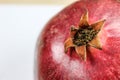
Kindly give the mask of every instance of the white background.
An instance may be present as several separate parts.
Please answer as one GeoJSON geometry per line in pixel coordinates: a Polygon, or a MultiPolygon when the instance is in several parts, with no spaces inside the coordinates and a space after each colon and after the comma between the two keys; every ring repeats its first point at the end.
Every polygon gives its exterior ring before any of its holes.
{"type": "Polygon", "coordinates": [[[0,5],[0,80],[34,80],[34,63],[35,47],[38,36],[41,30],[49,19],[54,15],[60,11],[63,7],[64,6],[49,6],[31,5],[0,5]]]}

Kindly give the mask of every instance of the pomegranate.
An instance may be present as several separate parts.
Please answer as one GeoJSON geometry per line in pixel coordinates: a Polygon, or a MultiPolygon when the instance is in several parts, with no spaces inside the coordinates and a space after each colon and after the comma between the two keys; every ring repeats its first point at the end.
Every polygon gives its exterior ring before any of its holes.
{"type": "Polygon", "coordinates": [[[38,41],[37,50],[37,70],[38,80],[120,80],[120,4],[119,0],[79,0],[66,8],[59,13],[53,18],[47,24],[39,37],[38,41]]]}

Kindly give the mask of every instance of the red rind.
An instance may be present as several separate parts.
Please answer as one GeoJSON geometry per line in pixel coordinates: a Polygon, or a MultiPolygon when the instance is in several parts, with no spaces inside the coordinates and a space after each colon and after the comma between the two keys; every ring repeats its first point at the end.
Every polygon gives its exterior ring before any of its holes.
{"type": "Polygon", "coordinates": [[[52,19],[50,21],[45,27],[45,28],[42,33],[42,34],[39,38],[38,51],[38,59],[37,57],[38,63],[38,73],[39,79],[37,80],[120,80],[120,3],[116,0],[81,0],[69,6],[62,11],[52,19]],[[89,13],[89,23],[92,23],[97,21],[98,20],[102,19],[106,19],[105,25],[104,26],[99,34],[100,41],[102,44],[102,50],[100,50],[90,47],[88,49],[86,62],[82,61],[79,57],[74,50],[74,48],[69,49],[69,50],[66,55],[64,52],[64,42],[70,35],[70,33],[69,33],[71,25],[78,26],[80,19],[81,16],[86,10],[87,9],[89,13]]]}

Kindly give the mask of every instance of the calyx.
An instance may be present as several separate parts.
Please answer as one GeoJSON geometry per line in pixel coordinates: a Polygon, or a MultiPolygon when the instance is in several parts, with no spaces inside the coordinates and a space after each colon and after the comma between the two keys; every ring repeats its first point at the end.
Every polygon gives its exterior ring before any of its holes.
{"type": "Polygon", "coordinates": [[[77,27],[72,26],[70,32],[70,37],[66,40],[64,45],[65,51],[66,53],[68,49],[68,48],[73,47],[74,47],[77,54],[85,61],[86,61],[87,55],[87,49],[88,45],[101,50],[102,48],[101,44],[99,40],[99,37],[97,35],[101,29],[105,21],[106,20],[102,20],[97,22],[90,25],[88,23],[88,12],[86,12],[86,13],[82,15],[79,23],[79,26],[77,27]]]}

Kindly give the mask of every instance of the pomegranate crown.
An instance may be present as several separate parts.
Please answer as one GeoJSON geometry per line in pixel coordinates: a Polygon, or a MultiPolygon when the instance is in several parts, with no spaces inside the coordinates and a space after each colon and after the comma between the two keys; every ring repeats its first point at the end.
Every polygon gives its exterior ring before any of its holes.
{"type": "Polygon", "coordinates": [[[68,48],[73,47],[74,47],[76,52],[80,57],[81,58],[85,61],[86,61],[87,57],[87,47],[90,46],[91,46],[100,50],[102,49],[102,48],[98,35],[97,35],[100,31],[105,22],[105,19],[101,20],[90,25],[88,22],[88,11],[86,11],[81,17],[79,24],[79,25],[78,27],[72,26],[71,25],[70,33],[70,37],[66,40],[64,46],[65,50],[65,54],[67,52],[68,48]]]}

